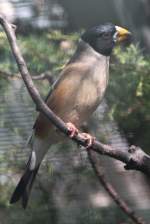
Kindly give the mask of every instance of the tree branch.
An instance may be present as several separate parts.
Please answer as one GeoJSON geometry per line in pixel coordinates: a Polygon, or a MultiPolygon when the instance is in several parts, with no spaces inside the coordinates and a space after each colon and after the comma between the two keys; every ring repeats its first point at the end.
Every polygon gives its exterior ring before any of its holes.
{"type": "Polygon", "coordinates": [[[121,209],[127,216],[137,224],[145,224],[145,223],[142,219],[142,218],[137,216],[134,212],[118,194],[113,187],[106,179],[101,168],[100,169],[99,165],[96,160],[97,160],[95,155],[93,154],[95,153],[90,150],[88,150],[88,157],[92,167],[96,175],[97,176],[99,181],[108,193],[110,196],[121,209]]]}

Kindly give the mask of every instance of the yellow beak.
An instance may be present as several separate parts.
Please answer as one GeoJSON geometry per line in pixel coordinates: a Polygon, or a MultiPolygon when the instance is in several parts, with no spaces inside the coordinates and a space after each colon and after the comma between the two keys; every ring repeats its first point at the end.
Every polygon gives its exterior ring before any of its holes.
{"type": "Polygon", "coordinates": [[[117,32],[116,36],[117,42],[121,42],[127,39],[131,36],[131,31],[130,33],[127,29],[117,26],[115,26],[117,32]]]}

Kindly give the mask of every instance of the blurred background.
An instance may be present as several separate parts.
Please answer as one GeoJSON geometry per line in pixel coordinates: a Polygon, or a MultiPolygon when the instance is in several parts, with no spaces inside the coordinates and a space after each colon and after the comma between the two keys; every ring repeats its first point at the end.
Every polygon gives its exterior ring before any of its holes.
{"type": "MultiPolygon", "coordinates": [[[[44,99],[52,84],[57,78],[62,67],[68,60],[75,50],[78,38],[83,30],[94,25],[109,22],[126,27],[134,34],[134,43],[125,48],[115,48],[111,61],[109,86],[104,100],[91,119],[88,125],[90,132],[103,142],[111,144],[127,151],[128,145],[133,144],[140,146],[145,152],[150,153],[150,143],[149,139],[150,133],[150,21],[150,0],[82,0],[78,1],[68,0],[0,0],[0,12],[12,23],[17,25],[16,33],[19,45],[35,83],[44,99]]],[[[10,206],[9,201],[11,195],[25,166],[30,150],[26,145],[27,140],[31,133],[33,124],[37,114],[36,109],[18,73],[17,67],[9,47],[5,34],[1,27],[0,32],[0,224],[34,224],[49,223],[58,224],[99,224],[127,224],[132,223],[109,196],[107,192],[99,184],[91,168],[84,150],[71,142],[67,144],[54,146],[49,152],[42,165],[32,192],[28,208],[24,211],[19,204],[10,206]]],[[[130,206],[149,223],[150,215],[150,181],[143,175],[134,171],[125,171],[122,163],[103,156],[99,157],[99,165],[117,191],[130,206]]]]}

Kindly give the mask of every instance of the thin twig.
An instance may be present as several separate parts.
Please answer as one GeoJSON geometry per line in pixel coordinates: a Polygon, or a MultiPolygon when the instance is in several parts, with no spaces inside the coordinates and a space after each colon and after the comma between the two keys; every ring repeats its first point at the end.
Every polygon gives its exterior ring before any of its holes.
{"type": "Polygon", "coordinates": [[[122,210],[127,216],[137,224],[145,224],[145,223],[142,219],[142,218],[137,216],[134,211],[130,208],[129,207],[124,200],[120,197],[111,184],[107,181],[103,172],[96,161],[96,157],[94,156],[94,152],[93,152],[89,149],[87,153],[88,153],[88,157],[92,167],[99,181],[105,189],[109,194],[110,196],[115,202],[122,210]]]}
{"type": "MultiPolygon", "coordinates": [[[[52,85],[54,82],[52,74],[49,72],[46,72],[42,73],[38,75],[32,75],[32,79],[35,80],[48,80],[48,82],[52,85]]],[[[15,78],[22,79],[22,76],[19,74],[13,74],[9,72],[1,70],[0,71],[0,76],[2,76],[4,78],[9,80],[15,78]]]]}

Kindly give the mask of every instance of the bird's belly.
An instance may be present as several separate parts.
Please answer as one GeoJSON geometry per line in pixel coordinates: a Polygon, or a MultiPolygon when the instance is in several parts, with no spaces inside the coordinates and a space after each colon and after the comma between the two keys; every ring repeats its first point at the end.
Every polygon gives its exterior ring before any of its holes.
{"type": "Polygon", "coordinates": [[[102,99],[106,89],[107,84],[106,80],[103,80],[104,83],[97,83],[96,86],[94,82],[93,84],[90,82],[85,84],[87,85],[83,86],[82,87],[75,98],[74,102],[72,106],[68,112],[66,116],[66,113],[64,117],[63,117],[65,121],[69,121],[74,123],[77,125],[75,126],[80,126],[83,122],[88,120],[93,112],[94,112],[100,103],[102,99]]]}

